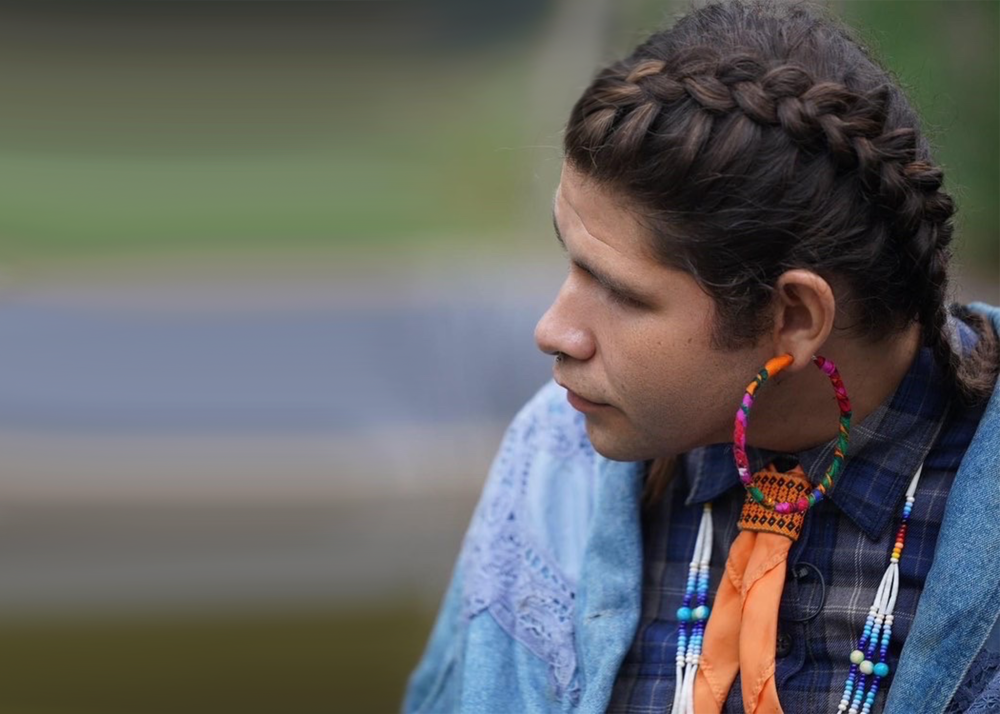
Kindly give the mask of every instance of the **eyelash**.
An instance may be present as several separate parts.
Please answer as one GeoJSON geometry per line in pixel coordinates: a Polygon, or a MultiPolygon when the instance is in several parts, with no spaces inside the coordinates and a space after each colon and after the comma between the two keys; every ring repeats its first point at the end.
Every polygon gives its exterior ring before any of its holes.
{"type": "Polygon", "coordinates": [[[644,307],[643,304],[631,298],[606,288],[606,292],[612,302],[622,306],[637,309],[644,307]]]}

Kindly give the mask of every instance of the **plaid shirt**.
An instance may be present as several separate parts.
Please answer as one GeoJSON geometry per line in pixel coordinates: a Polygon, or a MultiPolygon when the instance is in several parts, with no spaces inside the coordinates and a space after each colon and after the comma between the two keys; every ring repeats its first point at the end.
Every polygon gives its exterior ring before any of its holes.
{"type": "MultiPolygon", "coordinates": [[[[949,409],[947,390],[929,349],[924,347],[891,398],[852,429],[849,455],[835,489],[806,515],[803,532],[789,552],[788,577],[780,602],[775,682],[783,708],[788,714],[837,711],[849,666],[848,655],[855,647],[879,583],[887,567],[909,482],[920,464],[924,465],[899,566],[901,578],[889,655],[890,667],[898,661],[902,643],[910,630],[923,584],[931,563],[949,489],[984,409],[949,409]]],[[[686,578],[704,502],[713,502],[714,539],[709,605],[717,589],[744,499],[729,443],[692,450],[679,460],[677,474],[663,499],[644,512],[644,572],[642,614],[636,636],[618,674],[608,712],[661,713],[669,711],[674,694],[677,627],[676,612],[683,598],[686,578]]],[[[782,469],[798,460],[814,484],[821,478],[832,457],[833,442],[793,455],[747,449],[753,471],[778,458],[782,469]]],[[[998,665],[994,637],[978,656],[967,681],[956,694],[948,711],[965,711],[962,704],[972,700],[998,665]]],[[[722,711],[743,712],[738,676],[722,711]]],[[[959,332],[966,350],[976,337],[964,324],[959,332]]],[[[875,701],[876,712],[885,702],[884,686],[875,701]]]]}

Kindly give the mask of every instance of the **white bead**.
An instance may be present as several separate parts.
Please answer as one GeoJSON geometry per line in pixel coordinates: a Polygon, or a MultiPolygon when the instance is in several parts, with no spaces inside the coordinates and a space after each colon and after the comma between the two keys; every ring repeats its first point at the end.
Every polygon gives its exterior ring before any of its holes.
{"type": "Polygon", "coordinates": [[[868,675],[872,674],[874,669],[874,665],[870,660],[865,660],[859,664],[859,669],[863,674],[868,675]]]}
{"type": "Polygon", "coordinates": [[[864,660],[864,653],[859,650],[854,650],[850,655],[850,661],[854,664],[860,665],[864,660]]]}

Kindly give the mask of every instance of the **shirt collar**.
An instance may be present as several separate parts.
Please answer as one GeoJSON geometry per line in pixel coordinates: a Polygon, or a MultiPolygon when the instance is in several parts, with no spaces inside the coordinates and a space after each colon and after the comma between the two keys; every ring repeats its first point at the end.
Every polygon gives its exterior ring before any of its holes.
{"type": "MultiPolygon", "coordinates": [[[[872,540],[877,540],[891,524],[898,511],[910,480],[927,455],[945,421],[948,411],[948,392],[943,375],[929,347],[922,347],[893,395],[862,421],[852,425],[848,454],[839,479],[828,498],[872,540]]],[[[686,505],[702,504],[718,497],[732,488],[740,488],[731,443],[700,447],[684,455],[685,467],[682,472],[689,488],[686,505]]],[[[820,481],[833,457],[836,438],[794,455],[814,485],[820,481]]],[[[759,470],[779,456],[779,452],[747,447],[747,454],[752,472],[759,470]]],[[[965,352],[970,350],[975,338],[972,329],[958,321],[956,328],[965,352]]]]}

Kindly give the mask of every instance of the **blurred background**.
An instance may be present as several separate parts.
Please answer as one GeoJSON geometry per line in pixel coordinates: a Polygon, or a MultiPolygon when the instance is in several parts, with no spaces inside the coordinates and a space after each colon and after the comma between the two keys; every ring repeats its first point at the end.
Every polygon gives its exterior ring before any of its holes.
{"type": "MultiPolygon", "coordinates": [[[[38,2],[0,5],[0,658],[0,714],[91,714],[389,712],[397,709],[406,676],[420,654],[486,471],[508,420],[550,374],[549,360],[535,351],[531,330],[558,287],[565,266],[547,216],[560,165],[561,127],[573,102],[598,66],[624,53],[688,4],[664,0],[367,1],[363,2],[38,2]]],[[[828,3],[864,32],[919,105],[960,210],[957,299],[1000,302],[1000,3],[990,0],[856,1],[828,3]]]]}

